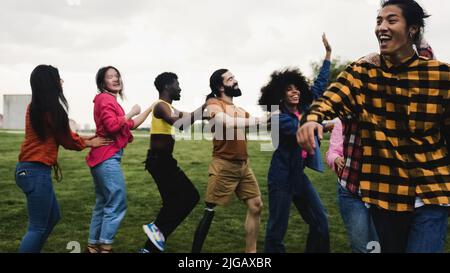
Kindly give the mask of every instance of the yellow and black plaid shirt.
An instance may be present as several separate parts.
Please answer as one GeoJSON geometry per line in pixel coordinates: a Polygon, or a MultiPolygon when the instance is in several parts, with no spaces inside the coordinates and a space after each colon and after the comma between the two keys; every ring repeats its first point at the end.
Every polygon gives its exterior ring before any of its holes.
{"type": "Polygon", "coordinates": [[[413,211],[416,197],[420,197],[424,204],[450,204],[450,161],[444,138],[450,131],[450,72],[449,65],[435,60],[430,60],[414,55],[397,66],[393,66],[387,59],[382,57],[380,65],[370,64],[362,60],[352,63],[347,68],[319,99],[313,103],[308,114],[301,122],[318,121],[351,115],[360,123],[361,143],[363,147],[360,175],[360,187],[363,201],[393,211],[413,211]]]}

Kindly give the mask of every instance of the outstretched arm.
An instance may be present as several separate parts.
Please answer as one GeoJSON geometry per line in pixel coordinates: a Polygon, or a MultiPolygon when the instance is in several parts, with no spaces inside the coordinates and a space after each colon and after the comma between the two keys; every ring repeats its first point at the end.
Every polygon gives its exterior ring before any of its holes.
{"type": "MultiPolygon", "coordinates": [[[[245,117],[235,117],[231,116],[224,112],[219,106],[215,104],[207,105],[207,112],[210,117],[213,118],[216,125],[222,125],[228,128],[245,128],[262,125],[262,124],[267,123],[270,118],[270,114],[264,115],[261,117],[255,117],[251,116],[245,117]]],[[[237,109],[236,112],[241,111],[246,112],[242,109],[237,109]]]]}
{"type": "MultiPolygon", "coordinates": [[[[180,112],[181,114],[181,116],[182,124],[191,125],[197,120],[201,120],[203,117],[203,111],[204,111],[206,107],[206,103],[205,103],[192,112],[181,112],[175,109],[175,111],[180,112]]],[[[182,126],[178,129],[183,130],[182,126]]]]}
{"type": "Polygon", "coordinates": [[[133,120],[131,118],[136,115],[140,113],[140,107],[137,105],[133,106],[132,110],[127,114],[123,116],[118,115],[116,111],[115,103],[111,100],[104,100],[99,102],[98,107],[101,109],[100,114],[100,120],[104,127],[107,132],[112,135],[118,132],[123,126],[127,126],[130,128],[132,128],[134,124],[133,120]]]}
{"type": "Polygon", "coordinates": [[[297,140],[301,147],[310,153],[313,153],[315,146],[315,135],[316,133],[321,140],[323,135],[323,129],[321,123],[325,118],[330,120],[336,117],[343,118],[350,114],[357,114],[360,110],[356,97],[356,90],[361,87],[359,85],[360,81],[358,80],[359,76],[358,72],[354,70],[353,64],[347,67],[338,77],[337,81],[331,85],[325,93],[312,104],[308,113],[301,120],[299,129],[297,132],[297,140]]]}
{"type": "Polygon", "coordinates": [[[136,129],[137,128],[146,120],[149,115],[153,110],[153,109],[157,102],[154,102],[152,105],[143,112],[137,116],[137,117],[133,119],[134,123],[134,125],[132,128],[132,129],[136,129]]]}
{"type": "Polygon", "coordinates": [[[322,36],[322,41],[326,52],[324,61],[317,77],[312,87],[311,86],[311,90],[313,97],[313,99],[316,99],[322,95],[326,88],[328,83],[330,73],[331,59],[331,55],[332,49],[324,33],[322,36]]]}
{"type": "Polygon", "coordinates": [[[202,119],[202,115],[204,108],[204,104],[191,113],[185,112],[181,112],[175,109],[173,113],[168,105],[161,103],[157,103],[154,108],[154,113],[155,117],[162,119],[169,124],[180,130],[184,130],[196,120],[202,119]]]}

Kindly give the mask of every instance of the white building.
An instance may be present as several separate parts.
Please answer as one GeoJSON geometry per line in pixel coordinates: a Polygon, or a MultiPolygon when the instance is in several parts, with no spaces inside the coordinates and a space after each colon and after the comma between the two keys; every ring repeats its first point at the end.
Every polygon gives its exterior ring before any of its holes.
{"type": "Polygon", "coordinates": [[[17,94],[15,95],[4,95],[3,99],[4,105],[3,109],[4,113],[3,128],[6,129],[25,130],[25,119],[26,109],[28,105],[31,101],[31,94],[17,94]]]}

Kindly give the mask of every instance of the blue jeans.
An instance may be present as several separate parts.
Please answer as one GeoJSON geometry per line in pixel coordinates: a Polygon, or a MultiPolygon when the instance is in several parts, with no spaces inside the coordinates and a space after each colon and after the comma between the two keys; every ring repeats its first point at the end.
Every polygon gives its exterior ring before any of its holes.
{"type": "Polygon", "coordinates": [[[118,229],[126,213],[126,193],[125,182],[120,163],[123,152],[123,150],[119,150],[115,155],[99,164],[91,169],[91,173],[93,177],[96,197],[96,203],[93,210],[88,242],[90,244],[112,244],[118,229]]]}
{"type": "Polygon", "coordinates": [[[435,205],[425,205],[415,209],[414,212],[404,212],[388,211],[371,205],[370,211],[381,243],[381,251],[384,253],[432,253],[443,252],[445,244],[445,240],[447,232],[448,218],[448,212],[449,208],[435,205]]]}
{"type": "Polygon", "coordinates": [[[429,205],[425,205],[416,209],[414,215],[409,233],[408,244],[406,250],[407,253],[436,253],[444,251],[448,222],[448,212],[449,208],[447,207],[429,205]]]}
{"type": "Polygon", "coordinates": [[[285,253],[285,247],[283,241],[288,226],[291,203],[293,202],[303,219],[309,226],[309,230],[305,252],[329,252],[330,248],[328,222],[325,208],[323,206],[319,196],[307,176],[303,172],[300,178],[302,184],[299,193],[295,193],[288,187],[269,182],[269,217],[266,229],[265,244],[264,252],[269,253],[285,253]]]}
{"type": "Polygon", "coordinates": [[[368,243],[372,241],[378,241],[378,237],[376,233],[375,227],[371,218],[369,210],[361,199],[361,197],[350,192],[338,183],[337,190],[338,202],[340,213],[350,240],[352,252],[357,253],[368,253],[370,249],[367,249],[368,243]]]}
{"type": "Polygon", "coordinates": [[[15,177],[16,183],[26,196],[29,219],[28,229],[20,244],[19,253],[39,253],[54,227],[60,219],[60,211],[58,202],[56,198],[52,183],[51,174],[51,167],[40,163],[28,162],[19,162],[16,166],[15,177]]]}

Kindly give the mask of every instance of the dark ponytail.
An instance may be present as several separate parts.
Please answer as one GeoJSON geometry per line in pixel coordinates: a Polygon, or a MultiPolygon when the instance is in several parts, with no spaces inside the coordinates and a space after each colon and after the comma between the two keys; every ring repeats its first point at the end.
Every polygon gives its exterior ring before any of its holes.
{"type": "Polygon", "coordinates": [[[212,98],[216,98],[217,97],[215,93],[213,92],[209,93],[206,97],[206,101],[212,98]]]}

